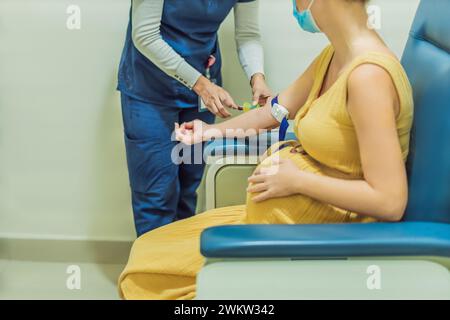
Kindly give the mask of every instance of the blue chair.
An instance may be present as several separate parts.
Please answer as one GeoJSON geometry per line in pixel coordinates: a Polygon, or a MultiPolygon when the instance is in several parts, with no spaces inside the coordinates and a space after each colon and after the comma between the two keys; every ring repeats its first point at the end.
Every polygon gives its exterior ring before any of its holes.
{"type": "Polygon", "coordinates": [[[402,61],[414,89],[415,117],[408,168],[410,197],[403,222],[395,223],[321,225],[254,225],[214,227],[204,231],[201,238],[201,252],[208,259],[199,276],[197,296],[201,299],[370,299],[450,299],[450,64],[450,0],[422,0],[412,28],[402,61]]]}

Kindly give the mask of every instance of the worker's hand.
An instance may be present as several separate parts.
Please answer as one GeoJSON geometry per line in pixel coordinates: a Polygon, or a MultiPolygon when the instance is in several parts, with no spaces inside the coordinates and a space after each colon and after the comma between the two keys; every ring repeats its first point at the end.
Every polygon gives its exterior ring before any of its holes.
{"type": "Polygon", "coordinates": [[[193,88],[193,89],[202,99],[209,111],[218,116],[222,118],[227,118],[231,115],[226,108],[230,108],[238,110],[239,108],[234,101],[228,92],[219,86],[213,83],[205,77],[201,76],[193,88]]]}
{"type": "Polygon", "coordinates": [[[301,175],[302,171],[298,168],[292,160],[286,159],[277,159],[279,158],[273,160],[271,166],[267,167],[261,167],[255,170],[252,176],[248,178],[250,184],[246,191],[250,193],[255,194],[252,198],[253,201],[257,203],[274,198],[287,197],[298,193],[298,184],[301,179],[301,175]]]}
{"type": "Polygon", "coordinates": [[[214,129],[209,125],[200,120],[193,120],[195,121],[188,122],[181,124],[175,123],[175,134],[176,140],[181,142],[187,145],[191,145],[199,143],[206,141],[219,134],[221,134],[217,132],[219,131],[214,129]]]}
{"type": "Polygon", "coordinates": [[[261,73],[256,73],[256,74],[252,76],[251,83],[252,90],[253,94],[253,105],[259,104],[261,106],[265,105],[267,102],[269,97],[273,96],[273,95],[269,87],[267,86],[264,75],[261,73]]]}

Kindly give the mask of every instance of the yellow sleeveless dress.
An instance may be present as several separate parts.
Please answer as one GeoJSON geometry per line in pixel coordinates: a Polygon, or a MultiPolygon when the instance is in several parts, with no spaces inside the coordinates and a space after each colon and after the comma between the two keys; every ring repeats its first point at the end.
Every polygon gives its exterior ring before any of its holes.
{"type": "MultiPolygon", "coordinates": [[[[376,220],[337,208],[302,195],[296,195],[283,198],[273,199],[260,203],[254,203],[248,194],[246,205],[215,209],[156,229],[142,236],[136,240],[131,251],[128,264],[119,279],[119,290],[121,297],[128,299],[195,299],[195,286],[196,276],[205,261],[200,253],[199,240],[201,232],[206,228],[214,226],[236,224],[307,224],[330,223],[361,223],[374,222],[376,220]]],[[[413,102],[411,86],[401,65],[395,58],[385,54],[373,52],[362,55],[353,61],[329,90],[319,97],[321,88],[334,52],[330,45],[319,56],[315,61],[315,77],[313,87],[307,101],[295,117],[295,131],[299,142],[289,142],[288,146],[274,153],[263,161],[260,166],[270,165],[274,157],[288,158],[293,160],[301,170],[343,179],[363,179],[363,174],[360,161],[358,142],[352,121],[347,111],[347,82],[349,74],[359,65],[369,63],[381,66],[391,75],[399,97],[400,111],[397,120],[398,135],[405,161],[408,154],[410,133],[413,116],[413,102]]]]}

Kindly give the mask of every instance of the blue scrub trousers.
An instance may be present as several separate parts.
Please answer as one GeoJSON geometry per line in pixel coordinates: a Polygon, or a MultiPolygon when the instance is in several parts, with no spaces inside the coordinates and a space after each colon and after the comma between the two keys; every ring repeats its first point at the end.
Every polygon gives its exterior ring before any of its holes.
{"type": "MultiPolygon", "coordinates": [[[[204,169],[204,163],[198,164],[177,164],[172,161],[172,151],[178,143],[172,139],[175,122],[181,123],[198,119],[210,124],[214,122],[215,116],[209,112],[198,112],[198,108],[181,108],[169,105],[159,105],[139,100],[122,93],[121,97],[127,159],[132,199],[132,204],[137,235],[139,236],[149,231],[177,220],[192,217],[195,213],[197,198],[196,191],[201,181],[204,169]]],[[[193,156],[194,146],[190,147],[193,156]]]]}

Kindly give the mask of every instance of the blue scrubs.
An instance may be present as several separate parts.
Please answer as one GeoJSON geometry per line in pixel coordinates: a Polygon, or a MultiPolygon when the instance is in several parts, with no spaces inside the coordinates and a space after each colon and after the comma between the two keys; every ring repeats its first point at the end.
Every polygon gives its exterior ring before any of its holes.
{"type": "MultiPolygon", "coordinates": [[[[126,149],[135,225],[138,236],[179,219],[183,219],[194,215],[197,198],[196,192],[204,172],[204,164],[173,164],[171,157],[172,151],[176,144],[171,138],[175,122],[181,123],[195,119],[199,119],[209,123],[214,123],[214,115],[209,112],[198,112],[198,96],[179,81],[167,75],[137,50],[132,41],[132,22],[130,18],[125,44],[120,64],[118,88],[121,92],[123,121],[124,125],[126,149]]],[[[221,72],[221,59],[217,32],[220,25],[237,2],[247,2],[255,0],[165,0],[160,30],[162,38],[192,66],[204,74],[206,61],[211,54],[218,60],[209,72],[218,85],[222,85],[221,72]]]]}

